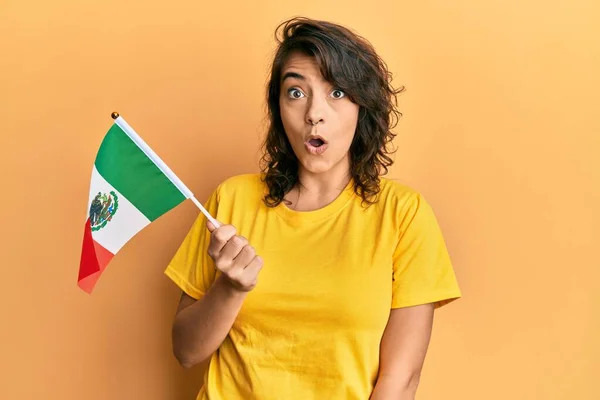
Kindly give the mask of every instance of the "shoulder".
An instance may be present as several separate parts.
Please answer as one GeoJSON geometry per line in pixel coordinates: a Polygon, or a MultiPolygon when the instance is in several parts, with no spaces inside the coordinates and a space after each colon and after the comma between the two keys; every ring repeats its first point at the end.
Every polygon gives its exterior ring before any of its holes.
{"type": "Polygon", "coordinates": [[[414,205],[423,200],[422,194],[416,189],[406,184],[394,179],[382,177],[380,179],[380,191],[378,201],[379,202],[386,206],[394,205],[399,206],[407,206],[414,205]]]}
{"type": "Polygon", "coordinates": [[[416,235],[423,235],[435,237],[440,235],[440,229],[437,217],[431,205],[420,191],[403,183],[389,179],[382,180],[381,183],[380,201],[384,208],[384,212],[400,229],[402,233],[411,232],[416,235]]]}
{"type": "Polygon", "coordinates": [[[380,208],[385,215],[394,219],[397,224],[402,225],[409,223],[422,223],[434,226],[437,222],[435,214],[430,204],[421,191],[397,180],[386,178],[381,178],[380,183],[380,192],[378,202],[380,208]]]}
{"type": "Polygon", "coordinates": [[[223,198],[234,198],[239,196],[250,197],[263,196],[265,186],[261,174],[255,173],[245,174],[235,175],[228,178],[221,182],[216,188],[215,193],[217,200],[221,200],[223,198]]]}

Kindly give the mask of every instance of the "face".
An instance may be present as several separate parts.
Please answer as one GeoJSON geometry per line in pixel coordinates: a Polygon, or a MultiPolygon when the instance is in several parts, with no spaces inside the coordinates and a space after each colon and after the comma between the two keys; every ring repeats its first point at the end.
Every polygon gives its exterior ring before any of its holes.
{"type": "Polygon", "coordinates": [[[351,101],[344,92],[325,81],[314,58],[300,53],[293,53],[282,68],[282,79],[279,103],[282,122],[289,141],[303,169],[312,174],[319,174],[336,169],[350,170],[349,151],[355,132],[358,120],[359,106],[351,101]]]}

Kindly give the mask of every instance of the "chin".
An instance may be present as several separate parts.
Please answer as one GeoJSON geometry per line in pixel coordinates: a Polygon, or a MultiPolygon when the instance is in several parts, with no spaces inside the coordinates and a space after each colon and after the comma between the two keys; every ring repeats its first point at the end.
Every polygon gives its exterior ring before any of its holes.
{"type": "Polygon", "coordinates": [[[326,173],[331,170],[331,168],[323,167],[312,167],[306,168],[307,167],[303,168],[308,172],[313,175],[318,175],[326,173]]]}
{"type": "Polygon", "coordinates": [[[329,162],[324,162],[324,160],[313,160],[299,159],[300,168],[312,174],[318,174],[326,172],[330,170],[332,166],[329,162]]]}
{"type": "Polygon", "coordinates": [[[320,159],[316,160],[311,160],[301,159],[300,162],[301,167],[307,172],[314,174],[321,174],[326,173],[330,171],[335,168],[338,163],[333,162],[329,160],[320,159]]]}
{"type": "Polygon", "coordinates": [[[307,154],[305,149],[303,147],[297,154],[301,154],[298,158],[300,168],[309,173],[314,175],[327,173],[332,170],[341,168],[343,163],[348,163],[348,169],[349,167],[349,154],[348,152],[340,154],[332,148],[328,148],[324,154],[318,155],[307,154]]]}

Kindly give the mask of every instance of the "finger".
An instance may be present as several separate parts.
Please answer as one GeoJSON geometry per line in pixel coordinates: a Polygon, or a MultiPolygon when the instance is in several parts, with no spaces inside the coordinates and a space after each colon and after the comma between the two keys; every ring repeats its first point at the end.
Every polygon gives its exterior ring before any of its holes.
{"type": "Polygon", "coordinates": [[[263,263],[262,259],[258,256],[255,257],[248,265],[239,276],[240,283],[248,290],[252,290],[257,285],[259,272],[262,269],[263,263]]]}
{"type": "Polygon", "coordinates": [[[221,251],[220,256],[224,259],[233,261],[248,243],[247,239],[241,236],[236,235],[229,239],[221,251]]]}
{"type": "Polygon", "coordinates": [[[236,267],[243,269],[255,258],[256,254],[255,249],[249,245],[245,245],[242,249],[234,260],[233,260],[236,267]]]}
{"type": "Polygon", "coordinates": [[[219,223],[219,226],[215,226],[210,220],[207,220],[206,226],[210,233],[211,233],[215,230],[221,226],[223,226],[224,225],[217,220],[215,220],[218,225],[219,223]]]}
{"type": "Polygon", "coordinates": [[[214,230],[211,234],[211,239],[209,245],[209,253],[216,256],[220,253],[231,238],[235,236],[237,230],[231,225],[224,225],[214,230]]]}
{"type": "Polygon", "coordinates": [[[244,275],[246,275],[250,278],[256,278],[263,267],[264,263],[263,259],[259,256],[255,256],[251,262],[247,265],[244,271],[244,275]]]}

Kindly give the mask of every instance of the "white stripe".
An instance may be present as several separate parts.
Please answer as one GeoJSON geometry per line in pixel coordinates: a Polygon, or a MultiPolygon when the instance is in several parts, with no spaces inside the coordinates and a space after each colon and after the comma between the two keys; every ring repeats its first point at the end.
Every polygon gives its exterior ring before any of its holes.
{"type": "Polygon", "coordinates": [[[90,210],[90,205],[98,193],[109,194],[112,190],[117,196],[118,206],[115,211],[111,220],[107,222],[105,226],[95,231],[92,231],[92,235],[95,241],[96,241],[113,254],[117,252],[136,234],[151,222],[140,211],[108,182],[100,175],[94,166],[92,174],[90,190],[90,196],[88,204],[88,217],[90,210]]]}

